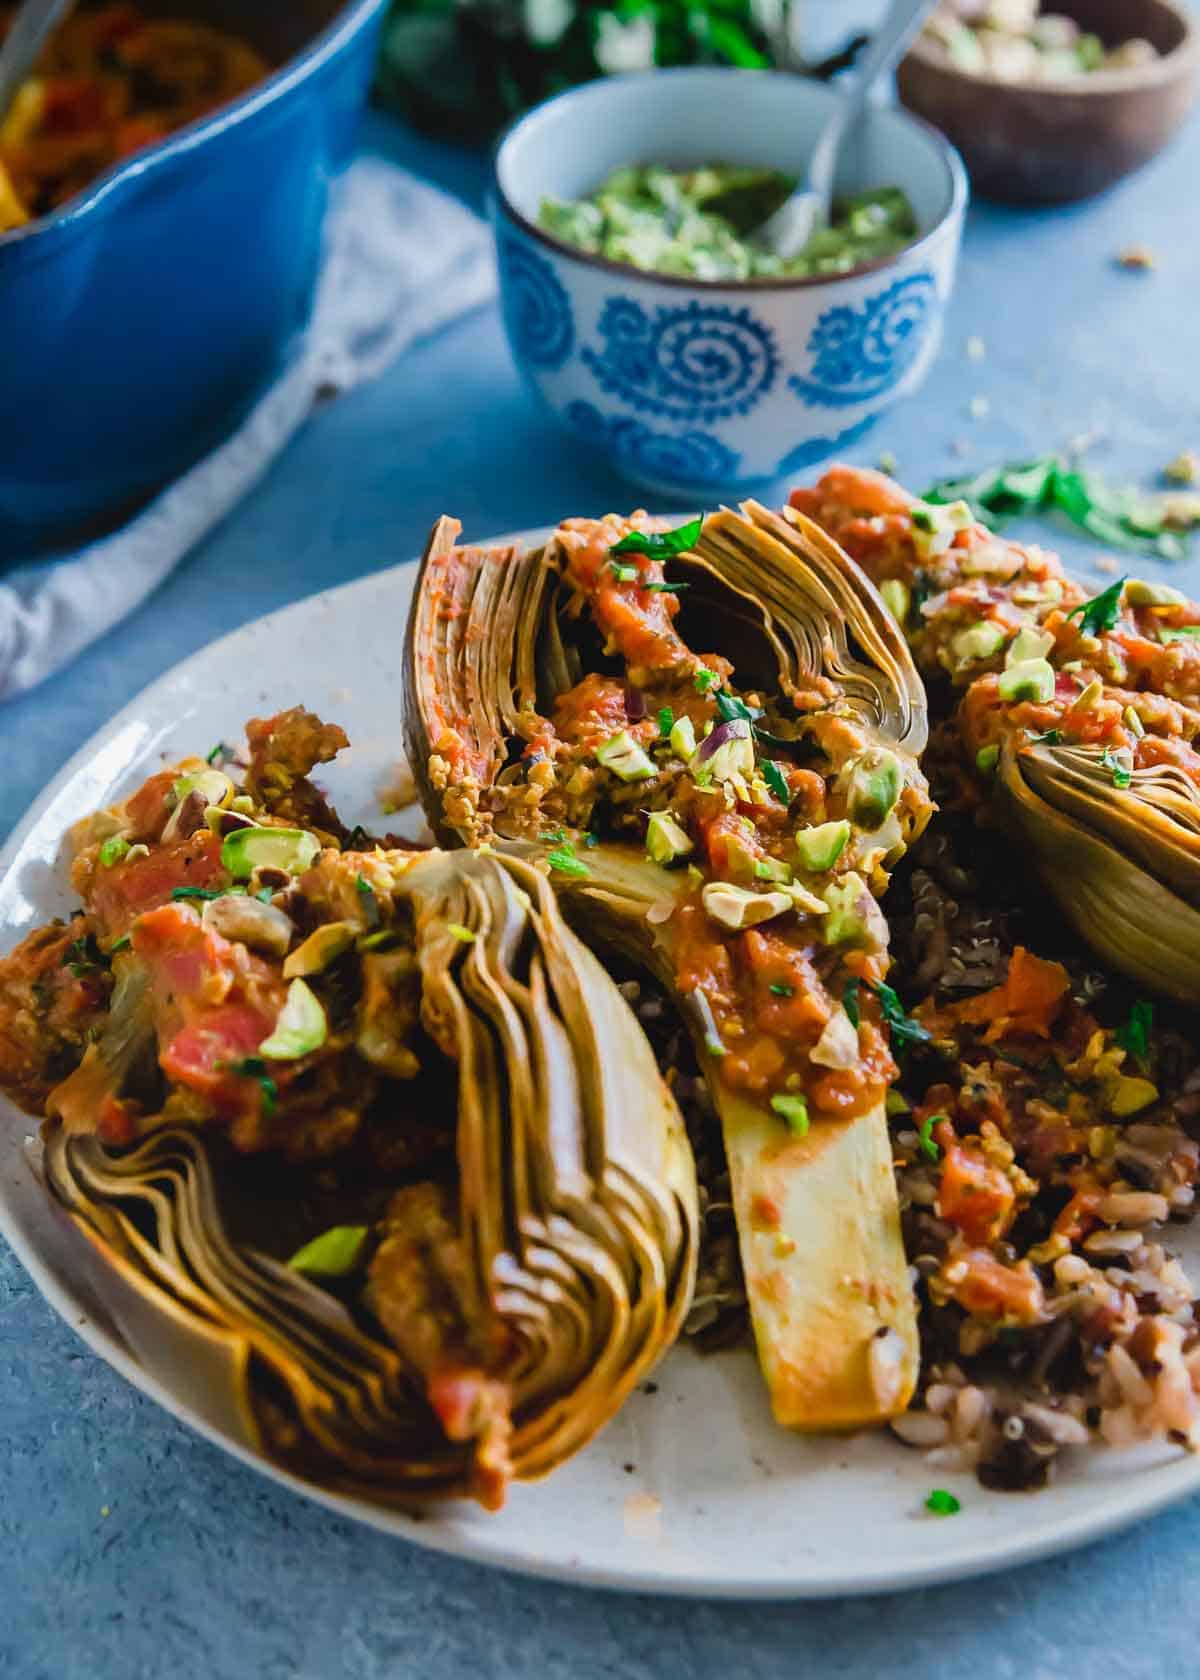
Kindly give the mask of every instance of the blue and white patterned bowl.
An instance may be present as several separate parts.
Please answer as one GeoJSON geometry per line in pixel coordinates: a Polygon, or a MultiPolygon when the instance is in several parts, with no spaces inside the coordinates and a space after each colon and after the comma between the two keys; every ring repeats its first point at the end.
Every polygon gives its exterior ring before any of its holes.
{"type": "Polygon", "coordinates": [[[520,373],[566,426],[605,453],[624,476],[669,497],[682,498],[715,489],[725,494],[807,468],[857,440],[883,411],[919,386],[936,352],[957,263],[968,188],[959,155],[933,130],[899,109],[877,109],[844,160],[839,191],[894,184],[908,192],[922,236],[897,257],[846,277],[722,283],[646,274],[572,249],[536,226],[543,197],[576,198],[592,190],[613,168],[642,161],[680,168],[715,162],[800,171],[838,94],[818,84],[780,73],[703,68],[648,72],[599,80],[550,100],[515,123],[498,147],[492,203],[506,329],[520,373]]]}

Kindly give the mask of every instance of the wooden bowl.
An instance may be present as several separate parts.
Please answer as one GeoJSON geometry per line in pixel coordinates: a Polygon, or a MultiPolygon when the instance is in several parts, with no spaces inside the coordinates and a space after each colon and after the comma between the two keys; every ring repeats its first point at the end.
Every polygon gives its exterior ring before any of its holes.
{"type": "Polygon", "coordinates": [[[966,72],[949,63],[938,45],[921,38],[898,70],[901,102],[941,130],[963,154],[977,194],[1019,204],[1062,203],[1101,192],[1154,157],[1175,134],[1195,101],[1200,67],[1200,35],[1185,6],[1172,0],[1056,0],[1055,7],[1112,47],[1134,37],[1149,40],[1162,55],[1157,61],[1133,68],[1091,72],[1067,83],[1024,85],[966,72]]]}

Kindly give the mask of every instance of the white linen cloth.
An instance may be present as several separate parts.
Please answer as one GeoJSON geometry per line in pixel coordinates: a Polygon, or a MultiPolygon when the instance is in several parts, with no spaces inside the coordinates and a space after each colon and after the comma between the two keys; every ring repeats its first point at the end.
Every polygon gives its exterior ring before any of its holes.
{"type": "Polygon", "coordinates": [[[35,686],[132,611],[261,478],[309,413],[318,395],[345,390],[378,374],[406,348],[491,298],[496,283],[490,239],[482,221],[462,204],[381,158],[356,159],[336,189],[327,229],[327,254],[304,350],[230,438],[163,491],[124,526],[70,554],[19,565],[0,578],[0,700],[35,686]]]}

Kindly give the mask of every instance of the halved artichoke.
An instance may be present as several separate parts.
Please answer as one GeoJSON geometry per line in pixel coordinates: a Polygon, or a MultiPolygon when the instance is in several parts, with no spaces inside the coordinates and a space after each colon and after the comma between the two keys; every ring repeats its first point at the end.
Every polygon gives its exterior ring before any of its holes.
{"type": "Polygon", "coordinates": [[[48,1185],[100,1260],[96,1281],[142,1363],[170,1384],[181,1369],[205,1412],[283,1465],[325,1485],[383,1502],[468,1493],[495,1507],[509,1479],[542,1476],[580,1448],[606,1423],[675,1337],[691,1300],[698,1240],[697,1192],[691,1154],[678,1112],[638,1023],[602,967],[565,925],[546,879],[524,862],[474,853],[374,853],[374,881],[391,874],[385,928],[419,997],[421,1059],[436,1069],[434,1084],[393,1085],[384,1121],[400,1142],[440,1091],[449,1105],[445,1174],[402,1179],[364,1237],[369,1259],[363,1298],[339,1297],[271,1253],[271,1207],[238,1190],[247,1167],[217,1126],[152,1129],[124,1153],[51,1119],[45,1132],[48,1185]]]}
{"type": "MultiPolygon", "coordinates": [[[[900,1229],[883,1101],[887,1071],[862,1074],[855,975],[886,973],[886,928],[871,896],[931,813],[917,758],[926,741],[925,696],[899,629],[867,580],[823,532],[751,504],[709,516],[686,550],[669,545],[675,582],[666,582],[637,522],[569,522],[542,551],[457,546],[458,523],[440,519],[425,554],[407,632],[405,744],[429,820],[442,843],[488,844],[548,869],[578,931],[646,967],[681,1003],[722,1120],[756,1342],[777,1420],[798,1430],[859,1426],[905,1408],[918,1364],[915,1317],[900,1229]],[[737,963],[748,944],[770,934],[772,916],[810,939],[814,961],[803,982],[760,986],[767,1013],[783,998],[826,1024],[803,1067],[859,1093],[809,1114],[798,1073],[771,1081],[733,1071],[753,1059],[738,1021],[713,1017],[720,986],[697,977],[692,932],[716,933],[718,960],[737,963]],[[771,820],[805,830],[812,844],[789,865],[761,856],[743,883],[686,866],[701,846],[664,804],[664,779],[689,767],[689,798],[713,794],[705,741],[732,743],[755,786],[731,794],[738,772],[717,790],[735,811],[762,807],[761,758],[772,752],[780,803],[771,820]],[[550,721],[578,697],[609,717],[624,680],[629,723],[574,772],[550,721]],[[691,754],[667,729],[669,715],[710,691],[730,661],[750,705],[721,685],[723,719],[691,754]],[[858,778],[876,775],[889,786],[873,817],[868,789],[852,837],[845,817],[815,826],[791,817],[807,775],[821,811],[845,812],[858,778]],[[591,799],[599,777],[616,820],[606,832],[587,831],[573,801],[591,799]],[[834,894],[851,904],[853,958],[832,934],[834,894]],[[663,737],[651,742],[643,708],[657,705],[664,681],[676,684],[676,705],[658,707],[663,737]],[[589,615],[584,573],[604,592],[610,575],[620,587],[589,615]],[[700,662],[680,640],[677,625],[721,651],[700,662]],[[832,831],[838,864],[816,856],[832,831]],[[752,774],[744,751],[752,737],[761,760],[752,774]],[[637,832],[638,805],[646,804],[647,842],[637,832]]],[[[878,1025],[870,986],[861,990],[864,1043],[878,1025]]]]}
{"type": "Polygon", "coordinates": [[[1002,750],[997,786],[999,808],[1024,841],[1071,923],[1101,958],[1144,986],[1187,1003],[1200,1003],[1200,788],[1177,766],[1161,765],[1128,771],[1128,786],[1115,786],[1112,760],[1102,749],[1050,744],[1024,745],[1011,736],[1002,750]]]}

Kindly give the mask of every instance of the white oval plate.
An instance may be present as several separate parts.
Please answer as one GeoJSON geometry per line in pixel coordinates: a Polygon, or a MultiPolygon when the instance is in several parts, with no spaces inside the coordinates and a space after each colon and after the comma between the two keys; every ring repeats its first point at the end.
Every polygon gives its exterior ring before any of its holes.
{"type": "MultiPolygon", "coordinates": [[[[349,1516],[429,1547],[534,1574],[621,1588],[682,1594],[816,1597],[906,1588],[999,1569],[1095,1538],[1200,1489],[1200,1462],[1167,1447],[1080,1455],[1049,1491],[1035,1495],[990,1495],[968,1477],[947,1477],[883,1433],[811,1440],[791,1436],[773,1426],[750,1353],[732,1352],[707,1358],[679,1348],[655,1374],[656,1392],[638,1392],[601,1438],[544,1484],[516,1487],[499,1515],[451,1504],[412,1516],[321,1493],[234,1444],[189,1401],[185,1372],[169,1388],[147,1375],[128,1352],[63,1249],[59,1228],[36,1177],[35,1124],[4,1103],[0,1133],[0,1226],[47,1299],[95,1351],[178,1418],[262,1472],[349,1516]],[[922,1509],[927,1492],[936,1484],[952,1487],[963,1503],[958,1517],[934,1518],[922,1509]]],[[[399,757],[400,655],[415,566],[407,565],[312,597],[245,627],[198,653],[146,690],[74,757],[18,827],[0,859],[0,931],[6,949],[32,927],[71,907],[62,836],[74,820],[130,790],[165,760],[205,750],[218,739],[238,740],[245,719],[301,702],[345,726],[354,745],[326,778],[344,817],[379,824],[378,797],[399,757]]]]}

